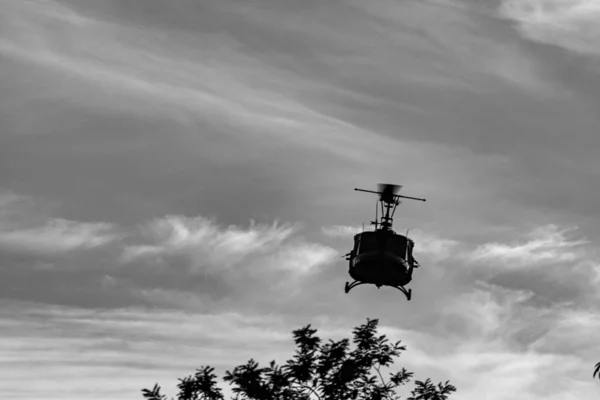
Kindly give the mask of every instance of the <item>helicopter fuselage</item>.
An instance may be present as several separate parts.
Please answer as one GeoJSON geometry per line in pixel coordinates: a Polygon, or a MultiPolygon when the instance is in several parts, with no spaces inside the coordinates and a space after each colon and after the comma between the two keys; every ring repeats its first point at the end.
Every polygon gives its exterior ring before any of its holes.
{"type": "Polygon", "coordinates": [[[350,260],[350,265],[349,274],[354,280],[377,285],[378,286],[406,286],[412,279],[408,263],[405,259],[390,251],[382,250],[384,251],[376,251],[368,252],[357,255],[350,260]]]}
{"type": "Polygon", "coordinates": [[[350,253],[344,255],[349,262],[349,274],[355,281],[351,283],[346,282],[345,289],[346,294],[354,287],[364,284],[374,284],[379,288],[383,286],[389,286],[397,288],[407,296],[407,301],[411,299],[411,289],[404,288],[412,279],[413,269],[419,266],[412,254],[414,242],[408,238],[408,231],[406,236],[396,234],[392,229],[393,215],[400,198],[404,198],[416,200],[425,201],[425,199],[399,195],[395,193],[402,186],[386,184],[380,184],[380,190],[377,192],[355,188],[354,190],[379,194],[382,214],[379,221],[376,207],[376,220],[371,223],[376,226],[374,231],[358,233],[354,237],[354,246],[350,253]]]}

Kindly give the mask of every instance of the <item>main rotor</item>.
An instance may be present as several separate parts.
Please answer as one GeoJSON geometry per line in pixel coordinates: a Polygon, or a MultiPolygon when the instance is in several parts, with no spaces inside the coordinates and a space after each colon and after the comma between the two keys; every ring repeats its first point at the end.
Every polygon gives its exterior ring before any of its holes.
{"type": "Polygon", "coordinates": [[[373,191],[355,188],[355,191],[360,191],[370,193],[378,194],[382,212],[381,221],[377,221],[377,207],[376,210],[376,220],[371,222],[375,227],[376,230],[393,232],[392,230],[393,216],[397,206],[401,203],[400,198],[416,200],[425,202],[426,199],[400,195],[396,194],[402,187],[402,185],[384,184],[378,184],[378,191],[373,191]],[[384,213],[384,206],[385,208],[385,216],[384,213]]]}

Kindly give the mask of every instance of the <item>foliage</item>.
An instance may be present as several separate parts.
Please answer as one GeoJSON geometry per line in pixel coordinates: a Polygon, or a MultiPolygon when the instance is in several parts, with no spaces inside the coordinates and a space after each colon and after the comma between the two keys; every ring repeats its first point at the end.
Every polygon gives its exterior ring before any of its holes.
{"type": "MultiPolygon", "coordinates": [[[[350,339],[344,339],[337,342],[330,340],[325,344],[316,334],[317,330],[310,325],[292,332],[297,349],[294,356],[283,366],[277,366],[273,360],[268,367],[261,367],[252,359],[245,364],[226,372],[224,380],[232,385],[235,396],[234,400],[372,400],[399,400],[395,389],[408,383],[414,374],[403,369],[389,374],[387,383],[384,378],[381,369],[392,365],[395,358],[407,348],[399,343],[390,343],[385,335],[377,336],[378,319],[367,319],[367,323],[355,328],[353,342],[355,349],[350,351],[350,339]]],[[[217,385],[213,367],[204,367],[197,370],[196,374],[180,380],[177,400],[223,400],[224,397],[217,385]]],[[[446,400],[457,389],[447,381],[436,386],[428,378],[425,382],[415,381],[416,386],[407,400],[446,400]]],[[[152,390],[142,389],[143,396],[149,400],[168,400],[160,392],[161,388],[156,384],[152,390]]]]}

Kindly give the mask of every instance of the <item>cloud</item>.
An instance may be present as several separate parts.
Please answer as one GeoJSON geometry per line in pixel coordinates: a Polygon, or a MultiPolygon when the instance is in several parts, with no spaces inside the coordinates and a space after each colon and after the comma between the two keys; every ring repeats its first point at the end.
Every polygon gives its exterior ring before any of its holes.
{"type": "Polygon", "coordinates": [[[68,11],[69,18],[63,17],[65,6],[50,1],[40,10],[35,7],[36,2],[24,4],[15,1],[10,5],[16,9],[17,22],[8,24],[7,34],[0,41],[0,52],[12,58],[44,67],[51,71],[68,73],[71,80],[54,92],[56,98],[73,105],[90,104],[121,112],[125,110],[154,117],[161,116],[177,120],[193,121],[234,124],[254,137],[275,139],[335,154],[340,157],[356,160],[366,159],[366,146],[371,150],[370,155],[388,153],[389,146],[377,146],[373,140],[382,143],[388,140],[316,108],[303,98],[298,89],[311,87],[318,92],[333,93],[337,90],[326,84],[316,85],[314,81],[282,69],[273,68],[268,62],[236,50],[239,45],[235,37],[219,34],[203,35],[192,40],[184,34],[165,39],[164,46],[157,46],[151,31],[147,29],[121,25],[80,15],[74,10],[68,11]],[[69,47],[61,46],[63,38],[58,32],[72,36],[69,47]],[[109,88],[114,95],[107,96],[96,87],[109,88]],[[94,85],[91,89],[71,79],[94,85]],[[33,23],[41,20],[48,24],[33,23]],[[131,95],[138,101],[132,103],[131,95]]]}
{"type": "Polygon", "coordinates": [[[357,227],[341,225],[335,225],[329,226],[322,227],[322,233],[328,236],[336,238],[351,238],[355,235],[363,231],[362,227],[357,227]]]}
{"type": "Polygon", "coordinates": [[[435,263],[446,259],[452,258],[453,254],[453,250],[459,246],[460,242],[450,239],[431,234],[426,233],[420,230],[409,231],[409,237],[415,241],[415,254],[424,254],[432,258],[435,263]]]}
{"type": "Polygon", "coordinates": [[[553,322],[551,329],[543,336],[531,343],[531,348],[538,352],[550,353],[560,355],[587,358],[591,356],[590,349],[598,347],[596,339],[598,330],[600,329],[600,314],[594,309],[584,310],[586,309],[574,310],[565,308],[558,311],[553,322]]]}
{"type": "Polygon", "coordinates": [[[253,220],[247,229],[231,226],[224,229],[220,227],[213,221],[203,217],[166,216],[149,223],[142,228],[141,236],[152,244],[133,245],[126,248],[123,255],[123,261],[128,262],[138,258],[161,257],[176,254],[184,254],[190,257],[195,264],[203,263],[218,268],[226,269],[238,263],[248,256],[273,250],[294,233],[295,229],[290,226],[278,226],[276,222],[272,226],[254,224],[253,220]]]}
{"type": "Polygon", "coordinates": [[[265,263],[270,265],[275,269],[293,273],[293,280],[299,275],[303,275],[316,272],[318,268],[332,263],[337,258],[338,252],[334,249],[329,247],[314,243],[309,244],[305,243],[284,246],[275,254],[266,260],[265,263]]]}
{"type": "Polygon", "coordinates": [[[442,306],[441,314],[448,319],[455,318],[463,325],[460,332],[492,348],[497,340],[504,340],[508,329],[512,329],[511,321],[517,314],[517,309],[534,295],[531,291],[511,289],[479,282],[473,289],[442,306]]]}
{"type": "Polygon", "coordinates": [[[543,78],[539,63],[501,31],[492,15],[481,8],[463,1],[444,0],[440,1],[418,1],[396,2],[388,0],[378,0],[369,3],[350,1],[354,6],[361,9],[374,18],[372,24],[379,27],[394,43],[388,46],[384,38],[379,39],[384,44],[373,48],[374,56],[386,60],[382,62],[371,61],[375,67],[403,64],[403,73],[385,75],[391,79],[403,77],[424,87],[431,85],[475,93],[490,93],[502,90],[505,85],[512,89],[516,88],[530,95],[556,96],[561,94],[556,90],[553,83],[543,78]],[[415,53],[417,62],[412,62],[404,57],[396,63],[390,61],[394,57],[388,53],[398,48],[402,45],[402,55],[407,51],[415,53]],[[379,55],[377,49],[383,50],[379,55]]]}
{"type": "Polygon", "coordinates": [[[505,16],[519,23],[519,29],[528,38],[539,42],[556,45],[583,55],[600,56],[600,3],[594,0],[504,0],[500,12],[505,16]]]}
{"type": "Polygon", "coordinates": [[[14,250],[29,251],[35,253],[57,253],[66,252],[79,249],[93,249],[107,244],[119,237],[114,234],[114,225],[105,223],[83,223],[59,219],[53,219],[43,226],[31,229],[0,231],[0,246],[14,250]]]}
{"type": "Polygon", "coordinates": [[[4,251],[15,252],[22,252],[30,254],[58,254],[78,250],[89,250],[104,246],[120,238],[122,234],[118,232],[117,227],[113,224],[101,222],[84,222],[67,220],[59,218],[48,218],[42,214],[32,215],[28,212],[35,212],[32,200],[12,193],[0,194],[0,246],[4,251]]]}
{"type": "Polygon", "coordinates": [[[41,203],[30,198],[8,193],[0,197],[0,247],[3,251],[3,268],[0,289],[8,298],[20,299],[29,298],[57,304],[86,304],[93,308],[151,304],[155,306],[201,310],[231,306],[243,300],[250,309],[260,307],[266,294],[279,297],[281,304],[303,293],[303,282],[313,279],[338,260],[339,251],[320,243],[308,240],[299,235],[300,225],[274,223],[261,225],[253,221],[247,226],[221,226],[216,221],[202,216],[192,217],[169,215],[149,221],[135,228],[104,223],[87,223],[50,217],[52,212],[42,212],[41,203]],[[79,290],[64,290],[70,285],[76,285],[79,290]]]}
{"type": "Polygon", "coordinates": [[[457,385],[463,399],[478,399],[484,392],[487,398],[494,400],[505,399],[507,384],[515,398],[524,400],[546,395],[559,397],[558,393],[576,393],[585,393],[593,384],[588,378],[595,356],[600,348],[592,333],[596,324],[597,314],[587,323],[584,318],[564,318],[568,315],[578,315],[568,308],[541,308],[533,306],[528,301],[534,293],[526,290],[517,290],[481,283],[445,300],[430,316],[427,334],[416,331],[403,332],[399,335],[409,346],[405,360],[412,370],[442,379],[449,379],[457,385]],[[554,332],[571,332],[568,338],[554,332]],[[564,375],[571,377],[568,384],[564,375]],[[565,345],[571,339],[573,346],[565,345]],[[564,323],[570,327],[563,331],[564,323]]]}
{"type": "Polygon", "coordinates": [[[339,251],[316,242],[307,241],[297,235],[298,226],[273,224],[269,225],[252,223],[247,227],[231,226],[225,227],[218,225],[215,221],[202,217],[167,216],[156,220],[142,227],[138,240],[142,244],[126,246],[120,260],[128,270],[133,265],[137,274],[149,273],[150,269],[162,277],[162,287],[134,289],[135,297],[144,298],[169,306],[179,303],[188,307],[203,307],[207,304],[234,304],[244,299],[245,305],[254,309],[267,300],[265,296],[276,296],[282,304],[290,299],[302,294],[301,283],[321,273],[321,269],[337,260],[339,251]],[[180,283],[168,290],[164,283],[173,280],[180,283]],[[189,277],[188,282],[182,286],[184,278],[189,277]],[[185,277],[180,279],[169,275],[185,277]]]}
{"type": "Polygon", "coordinates": [[[574,227],[560,228],[555,225],[547,225],[535,229],[519,241],[512,241],[512,243],[488,243],[480,245],[471,250],[463,249],[458,255],[458,259],[462,259],[464,264],[463,272],[456,273],[457,280],[469,276],[474,280],[487,282],[508,289],[529,291],[534,294],[527,302],[537,307],[585,307],[597,300],[598,294],[595,287],[600,277],[600,271],[597,251],[586,238],[582,238],[574,227]]]}
{"type": "Polygon", "coordinates": [[[479,246],[471,253],[469,257],[472,262],[492,262],[496,265],[502,263],[509,268],[515,268],[539,265],[543,263],[570,262],[582,259],[585,255],[584,249],[580,247],[590,242],[586,240],[571,240],[565,235],[576,230],[572,228],[566,229],[561,229],[555,225],[549,225],[538,228],[528,235],[532,238],[523,244],[516,243],[511,245],[499,243],[487,243],[479,246]]]}
{"type": "Polygon", "coordinates": [[[471,267],[478,267],[488,266],[495,269],[524,269],[524,267],[541,267],[558,263],[586,263],[596,256],[591,241],[581,235],[579,227],[562,227],[555,224],[548,224],[534,228],[524,234],[518,230],[496,233],[502,236],[505,241],[489,241],[481,243],[474,243],[446,238],[418,230],[410,231],[409,235],[416,241],[416,249],[422,252],[434,257],[436,261],[465,262],[471,267]]]}
{"type": "Polygon", "coordinates": [[[290,355],[293,348],[293,339],[284,320],[278,317],[258,314],[242,314],[233,312],[214,314],[195,314],[173,310],[163,311],[139,309],[117,310],[89,310],[73,307],[62,307],[1,300],[0,321],[2,336],[0,353],[5,361],[0,368],[6,378],[0,385],[5,395],[11,398],[35,398],[42,392],[49,392],[49,399],[72,398],[110,398],[117,399],[137,396],[142,387],[152,387],[157,380],[169,392],[175,392],[176,378],[192,373],[200,364],[215,366],[219,374],[254,357],[264,364],[274,358],[281,362],[290,355]],[[32,374],[39,375],[35,387],[25,384],[32,374]],[[56,385],[66,379],[69,385],[56,385]]]}
{"type": "Polygon", "coordinates": [[[26,196],[19,195],[9,190],[0,190],[0,222],[5,229],[36,226],[44,223],[47,219],[48,212],[51,212],[50,207],[34,200],[33,198],[26,196]]]}

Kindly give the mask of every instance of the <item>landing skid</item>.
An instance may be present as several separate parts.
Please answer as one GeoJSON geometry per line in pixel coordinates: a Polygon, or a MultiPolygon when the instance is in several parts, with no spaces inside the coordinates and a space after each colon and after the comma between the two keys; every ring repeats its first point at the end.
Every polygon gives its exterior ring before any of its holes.
{"type": "MultiPolygon", "coordinates": [[[[350,285],[347,281],[345,284],[345,293],[349,293],[350,290],[355,287],[364,284],[371,284],[367,282],[354,281],[350,285]]],[[[390,286],[396,288],[402,292],[404,293],[407,298],[408,301],[411,301],[412,289],[406,289],[402,286],[395,286],[387,285],[385,286],[390,286]]],[[[377,285],[378,289],[382,285],[377,285]]]]}

